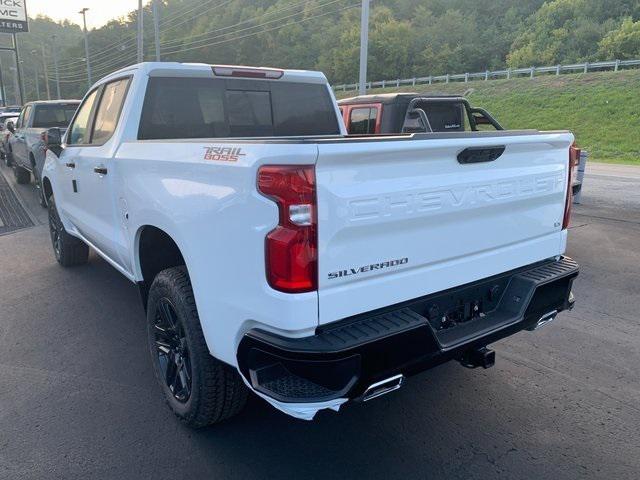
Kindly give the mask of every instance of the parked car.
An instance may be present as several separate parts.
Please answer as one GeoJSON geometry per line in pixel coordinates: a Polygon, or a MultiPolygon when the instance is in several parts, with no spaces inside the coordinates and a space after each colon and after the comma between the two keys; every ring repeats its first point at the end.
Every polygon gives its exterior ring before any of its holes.
{"type": "Polygon", "coordinates": [[[0,158],[2,158],[7,166],[11,166],[7,158],[6,154],[8,143],[8,139],[11,134],[18,117],[17,117],[15,113],[7,113],[9,114],[0,113],[0,158]]]}
{"type": "Polygon", "coordinates": [[[74,114],[80,102],[76,100],[57,100],[53,101],[36,101],[26,104],[22,110],[15,125],[13,134],[8,139],[8,148],[6,153],[9,158],[9,163],[13,164],[16,180],[18,184],[29,183],[33,174],[36,186],[40,191],[41,204],[45,206],[44,198],[42,194],[40,178],[44,162],[45,153],[43,133],[49,128],[59,128],[66,129],[74,114]]]}
{"type": "Polygon", "coordinates": [[[388,93],[357,96],[340,100],[338,104],[349,134],[386,134],[401,133],[477,131],[481,125],[489,125],[498,130],[503,130],[502,126],[484,108],[472,107],[466,98],[460,96],[440,95],[428,95],[416,93],[388,93]]]}
{"type": "Polygon", "coordinates": [[[15,106],[10,106],[0,107],[0,113],[15,113],[19,114],[21,112],[22,108],[21,106],[13,105],[15,106]]]}
{"type": "Polygon", "coordinates": [[[495,355],[487,345],[521,330],[537,330],[574,304],[571,288],[579,266],[564,255],[570,219],[571,132],[502,131],[347,137],[331,88],[322,72],[178,63],[141,63],[118,71],[95,83],[84,99],[63,139],[58,128],[47,130],[47,156],[43,174],[53,252],[58,263],[65,267],[87,263],[89,246],[139,288],[147,316],[149,349],[155,374],[168,404],[184,423],[198,428],[230,417],[242,409],[249,389],[288,415],[310,420],[321,409],[336,409],[349,400],[369,400],[401,387],[404,378],[455,358],[467,367],[491,367],[495,355]]]}

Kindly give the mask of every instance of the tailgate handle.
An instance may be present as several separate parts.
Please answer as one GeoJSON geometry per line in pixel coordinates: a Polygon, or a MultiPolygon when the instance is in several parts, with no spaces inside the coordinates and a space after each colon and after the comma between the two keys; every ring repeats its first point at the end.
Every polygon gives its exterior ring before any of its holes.
{"type": "Polygon", "coordinates": [[[505,145],[498,145],[500,146],[477,147],[470,147],[463,150],[457,155],[457,159],[460,164],[480,163],[494,161],[502,155],[505,149],[505,145]]]}

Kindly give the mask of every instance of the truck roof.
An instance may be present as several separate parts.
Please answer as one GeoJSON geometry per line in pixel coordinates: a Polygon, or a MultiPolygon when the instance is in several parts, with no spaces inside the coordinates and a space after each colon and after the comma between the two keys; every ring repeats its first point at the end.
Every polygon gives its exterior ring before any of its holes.
{"type": "MultiPolygon", "coordinates": [[[[25,105],[56,105],[58,104],[63,105],[73,103],[80,103],[80,100],[74,99],[61,99],[59,100],[39,100],[27,102],[25,105]]],[[[1,113],[7,113],[5,112],[0,112],[1,113]]]]}
{"type": "Polygon", "coordinates": [[[407,102],[416,97],[429,98],[442,98],[459,99],[464,98],[459,95],[437,94],[428,94],[413,92],[404,92],[402,93],[391,93],[377,94],[363,95],[342,99],[338,101],[338,105],[347,104],[361,104],[374,103],[391,104],[407,102]]]}
{"type": "MultiPolygon", "coordinates": [[[[130,74],[139,71],[147,74],[151,76],[175,76],[214,78],[226,78],[230,75],[214,75],[214,69],[217,68],[227,70],[234,70],[240,72],[281,72],[280,76],[276,78],[261,78],[254,76],[247,75],[246,78],[250,78],[254,80],[274,80],[323,84],[328,83],[324,73],[317,71],[301,70],[266,67],[259,67],[235,65],[223,65],[199,63],[164,62],[144,62],[125,67],[116,71],[103,78],[94,85],[97,85],[126,73],[130,74]]],[[[231,75],[240,79],[243,75],[231,75]]]]}

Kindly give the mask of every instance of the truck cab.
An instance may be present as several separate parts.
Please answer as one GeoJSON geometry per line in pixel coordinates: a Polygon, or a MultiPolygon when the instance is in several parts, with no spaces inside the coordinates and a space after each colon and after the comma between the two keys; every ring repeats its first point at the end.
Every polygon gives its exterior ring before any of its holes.
{"type": "Polygon", "coordinates": [[[472,107],[467,99],[461,96],[439,95],[428,95],[416,93],[387,93],[389,94],[363,95],[340,100],[338,104],[346,127],[349,134],[358,135],[410,133],[481,131],[483,125],[487,125],[496,130],[504,129],[484,108],[472,107]]]}

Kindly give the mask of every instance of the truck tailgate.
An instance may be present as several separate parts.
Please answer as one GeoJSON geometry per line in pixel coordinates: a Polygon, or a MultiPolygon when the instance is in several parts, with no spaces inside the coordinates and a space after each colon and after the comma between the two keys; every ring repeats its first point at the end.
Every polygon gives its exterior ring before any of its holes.
{"type": "Polygon", "coordinates": [[[574,136],[566,132],[510,132],[502,135],[467,134],[415,139],[395,138],[320,142],[316,169],[318,204],[319,323],[326,323],[488,277],[564,253],[567,232],[562,229],[568,174],[568,152],[574,136]],[[469,147],[506,147],[501,156],[494,161],[460,164],[457,155],[469,147]]]}

